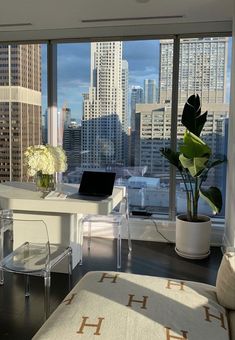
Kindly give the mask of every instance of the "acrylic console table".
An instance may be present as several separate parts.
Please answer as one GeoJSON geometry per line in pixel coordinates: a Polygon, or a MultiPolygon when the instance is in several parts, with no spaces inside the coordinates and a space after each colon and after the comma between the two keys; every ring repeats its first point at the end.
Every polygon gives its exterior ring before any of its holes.
{"type": "MultiPolygon", "coordinates": [[[[80,221],[83,215],[88,214],[95,214],[108,215],[123,198],[125,193],[125,187],[114,187],[112,196],[105,199],[91,200],[79,198],[77,194],[78,190],[78,185],[74,184],[62,184],[60,189],[69,196],[65,199],[44,199],[43,194],[37,191],[34,183],[5,182],[0,185],[0,209],[12,209],[15,218],[30,219],[41,219],[46,222],[48,229],[50,242],[72,247],[73,255],[73,268],[78,264],[81,258],[82,236],[80,221]]],[[[14,247],[16,247],[24,242],[26,236],[24,231],[19,232],[17,227],[14,233],[14,247]]],[[[59,272],[66,272],[67,268],[66,263],[55,269],[59,272]]],[[[30,242],[37,242],[37,233],[35,230],[30,237],[30,242]]]]}

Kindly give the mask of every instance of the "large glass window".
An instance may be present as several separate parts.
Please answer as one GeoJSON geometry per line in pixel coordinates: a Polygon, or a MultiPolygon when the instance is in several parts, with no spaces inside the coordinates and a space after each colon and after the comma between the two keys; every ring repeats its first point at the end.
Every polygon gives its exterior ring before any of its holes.
{"type": "Polygon", "coordinates": [[[47,91],[46,86],[42,86],[42,78],[44,85],[44,80],[46,76],[46,45],[34,44],[27,45],[27,44],[22,45],[14,44],[9,45],[1,43],[0,48],[0,181],[18,181],[27,180],[26,171],[24,164],[23,154],[26,148],[30,145],[39,144],[43,142],[42,133],[42,109],[43,101],[47,96],[47,91]]]}
{"type": "MultiPolygon", "coordinates": [[[[212,150],[213,158],[222,158],[227,155],[227,147],[229,114],[230,78],[231,62],[231,40],[227,37],[205,37],[207,38],[180,39],[179,80],[178,121],[177,137],[179,144],[182,139],[185,130],[181,124],[181,117],[184,104],[190,95],[196,93],[200,96],[202,112],[208,111],[207,121],[201,134],[201,138],[209,145],[212,150]]],[[[225,209],[226,171],[226,164],[215,167],[210,171],[204,186],[218,186],[222,192],[223,198],[223,208],[219,216],[224,217],[225,209]]],[[[177,213],[185,212],[186,198],[182,181],[177,175],[177,213]]],[[[212,211],[208,204],[199,198],[199,212],[208,215],[212,215],[212,211]]]]}
{"type": "MultiPolygon", "coordinates": [[[[58,142],[63,145],[68,157],[69,168],[64,177],[64,181],[73,182],[79,182],[83,169],[96,169],[116,172],[117,182],[128,186],[130,206],[133,214],[140,214],[157,212],[168,214],[169,202],[169,165],[166,160],[161,157],[159,149],[170,145],[171,121],[171,84],[169,83],[173,65],[172,60],[173,55],[172,50],[163,47],[162,41],[154,40],[128,41],[97,42],[89,44],[58,44],[58,95],[59,111],[58,115],[59,127],[58,142]]],[[[167,44],[172,44],[173,40],[167,40],[167,44]]]]}
{"type": "MultiPolygon", "coordinates": [[[[128,185],[131,211],[135,215],[153,214],[168,217],[169,205],[170,180],[169,162],[160,155],[159,148],[170,147],[172,132],[171,128],[172,118],[173,40],[116,41],[85,43],[65,43],[57,45],[58,83],[58,143],[64,147],[68,158],[68,170],[62,179],[66,182],[79,183],[83,171],[87,169],[115,171],[117,175],[117,183],[128,185]]],[[[27,146],[48,142],[47,85],[47,44],[19,44],[1,44],[0,51],[0,181],[12,180],[19,181],[26,180],[26,170],[23,163],[23,152],[27,146]]],[[[181,124],[181,116],[184,103],[191,94],[198,93],[201,99],[203,111],[208,111],[208,119],[202,136],[212,149],[214,155],[227,153],[228,124],[231,58],[231,39],[226,37],[180,39],[178,98],[177,137],[178,143],[182,140],[184,129],[181,124]]],[[[213,169],[205,185],[215,185],[221,188],[225,199],[226,164],[213,169]]],[[[185,194],[180,177],[176,174],[176,198],[177,214],[185,211],[185,194]]],[[[201,201],[199,204],[201,213],[211,214],[210,208],[201,201]]],[[[220,216],[224,217],[224,206],[220,216]]]]}

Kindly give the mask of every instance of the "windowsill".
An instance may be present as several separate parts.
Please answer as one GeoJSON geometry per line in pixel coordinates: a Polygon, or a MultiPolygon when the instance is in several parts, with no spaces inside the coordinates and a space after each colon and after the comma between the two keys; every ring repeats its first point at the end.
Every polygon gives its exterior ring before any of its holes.
{"type": "MultiPolygon", "coordinates": [[[[175,223],[174,221],[155,219],[147,217],[137,218],[131,217],[129,221],[130,225],[130,230],[132,240],[150,241],[157,242],[168,242],[168,240],[173,243],[175,243],[175,223]]],[[[221,246],[224,232],[223,224],[214,222],[213,220],[212,229],[211,245],[216,246],[221,246]]],[[[97,226],[92,229],[92,237],[104,237],[111,238],[115,237],[115,233],[111,227],[110,229],[110,224],[105,225],[103,222],[101,227],[97,226]]],[[[123,228],[122,235],[123,238],[127,238],[127,233],[126,228],[123,228]]],[[[84,236],[86,236],[86,226],[84,226],[84,236]]]]}

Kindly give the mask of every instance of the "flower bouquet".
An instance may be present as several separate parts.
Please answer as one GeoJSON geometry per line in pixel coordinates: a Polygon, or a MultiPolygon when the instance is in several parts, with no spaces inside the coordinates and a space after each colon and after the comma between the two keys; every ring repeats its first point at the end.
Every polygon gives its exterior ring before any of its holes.
{"type": "Polygon", "coordinates": [[[25,164],[27,167],[27,173],[30,177],[34,176],[36,178],[35,181],[37,188],[42,191],[49,191],[55,189],[55,179],[54,177],[57,172],[62,172],[66,171],[67,167],[67,159],[64,151],[61,146],[41,145],[34,145],[27,148],[24,154],[25,158],[25,164]]]}

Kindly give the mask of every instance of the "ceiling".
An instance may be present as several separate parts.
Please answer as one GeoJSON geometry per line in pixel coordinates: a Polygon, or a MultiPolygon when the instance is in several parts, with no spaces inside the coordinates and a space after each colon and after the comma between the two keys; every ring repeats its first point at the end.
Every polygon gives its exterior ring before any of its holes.
{"type": "Polygon", "coordinates": [[[80,31],[82,36],[86,31],[97,30],[107,32],[107,27],[114,31],[114,29],[123,34],[123,28],[140,27],[145,31],[147,27],[166,27],[170,25],[193,25],[199,27],[199,25],[221,25],[222,22],[225,27],[231,27],[233,8],[232,10],[233,0],[65,0],[0,0],[1,9],[0,14],[0,38],[6,39],[8,36],[16,39],[29,36],[29,32],[34,36],[40,38],[49,38],[54,36],[58,38],[69,37],[69,32],[73,38],[72,32],[80,31]]]}

